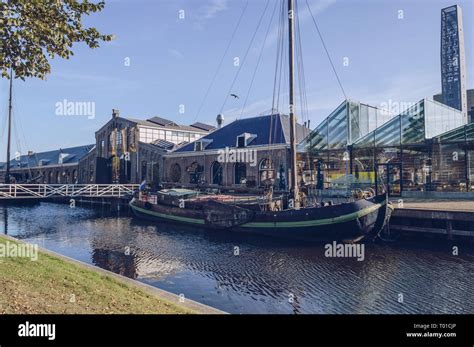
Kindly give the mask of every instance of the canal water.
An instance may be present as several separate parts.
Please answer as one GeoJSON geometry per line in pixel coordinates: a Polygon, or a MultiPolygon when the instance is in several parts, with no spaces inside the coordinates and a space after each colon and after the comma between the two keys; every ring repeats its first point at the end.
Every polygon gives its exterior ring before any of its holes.
{"type": "Polygon", "coordinates": [[[313,244],[231,234],[226,232],[206,232],[169,225],[155,225],[134,219],[126,213],[119,215],[100,207],[81,207],[71,208],[67,205],[43,203],[33,206],[0,206],[0,231],[51,250],[155,286],[231,313],[322,313],[326,314],[361,313],[474,313],[474,251],[462,243],[453,243],[458,247],[459,255],[452,255],[452,244],[425,242],[409,243],[398,241],[365,245],[365,260],[359,261],[355,258],[330,258],[325,256],[324,242],[313,244]]]}

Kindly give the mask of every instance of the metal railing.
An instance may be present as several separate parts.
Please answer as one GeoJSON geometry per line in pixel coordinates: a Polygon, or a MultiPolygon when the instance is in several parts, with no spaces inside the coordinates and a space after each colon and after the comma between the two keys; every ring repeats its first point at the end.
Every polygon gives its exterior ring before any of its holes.
{"type": "Polygon", "coordinates": [[[99,198],[122,197],[129,195],[139,188],[139,184],[0,184],[0,200],[13,199],[39,199],[65,197],[95,197],[99,198]]]}

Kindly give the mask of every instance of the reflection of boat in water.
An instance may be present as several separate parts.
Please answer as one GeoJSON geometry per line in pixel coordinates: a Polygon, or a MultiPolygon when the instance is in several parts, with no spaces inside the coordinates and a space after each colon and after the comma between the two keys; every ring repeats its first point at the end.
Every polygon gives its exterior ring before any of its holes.
{"type": "Polygon", "coordinates": [[[282,7],[282,18],[288,17],[288,21],[289,103],[289,125],[290,141],[289,180],[290,184],[288,194],[274,199],[272,186],[264,198],[244,196],[218,195],[198,196],[198,192],[179,190],[167,190],[152,194],[145,194],[141,191],[139,196],[134,198],[130,205],[136,216],[159,222],[171,222],[204,227],[208,229],[224,229],[242,232],[250,232],[269,235],[299,238],[323,238],[333,240],[346,240],[357,241],[369,235],[376,235],[384,228],[390,216],[390,209],[386,194],[376,195],[372,192],[359,191],[352,200],[336,204],[329,203],[319,204],[314,201],[307,202],[308,197],[302,192],[298,182],[298,172],[296,146],[296,123],[294,89],[295,72],[294,61],[295,50],[294,43],[295,25],[293,15],[288,16],[284,13],[295,13],[294,0],[288,0],[288,8],[282,7]]]}
{"type": "Polygon", "coordinates": [[[179,223],[212,229],[225,229],[242,232],[246,232],[285,237],[326,239],[357,240],[368,235],[376,235],[385,225],[390,215],[390,208],[385,194],[360,199],[350,202],[332,205],[304,207],[296,209],[285,208],[287,203],[284,197],[270,201],[265,201],[257,197],[222,195],[198,195],[196,191],[182,190],[167,190],[150,195],[140,193],[139,197],[133,199],[130,205],[134,213],[139,217],[160,222],[168,222],[179,223]]]}

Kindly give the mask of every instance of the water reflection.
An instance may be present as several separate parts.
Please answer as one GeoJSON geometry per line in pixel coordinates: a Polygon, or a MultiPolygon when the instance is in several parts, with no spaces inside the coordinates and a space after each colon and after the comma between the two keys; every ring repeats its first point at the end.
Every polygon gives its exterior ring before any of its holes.
{"type": "Polygon", "coordinates": [[[29,208],[8,207],[2,210],[2,218],[10,233],[53,250],[127,276],[228,311],[238,313],[423,313],[465,313],[474,311],[471,289],[474,283],[471,275],[474,271],[472,252],[453,258],[447,246],[429,247],[419,245],[381,244],[366,245],[365,261],[360,262],[355,259],[324,257],[324,244],[301,243],[221,232],[204,232],[187,228],[166,225],[156,226],[125,216],[118,218],[105,211],[81,208],[71,209],[64,205],[43,204],[29,208]],[[401,292],[406,301],[400,304],[397,299],[401,292]],[[234,254],[235,246],[239,247],[239,255],[234,254]]]}
{"type": "Polygon", "coordinates": [[[8,235],[8,209],[6,205],[2,205],[1,208],[2,208],[3,226],[2,232],[4,235],[8,235]]]}

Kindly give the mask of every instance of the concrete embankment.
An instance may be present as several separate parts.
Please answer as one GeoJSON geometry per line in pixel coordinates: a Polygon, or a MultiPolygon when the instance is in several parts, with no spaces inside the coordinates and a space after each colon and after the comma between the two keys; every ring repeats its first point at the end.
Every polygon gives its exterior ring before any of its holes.
{"type": "Polygon", "coordinates": [[[397,232],[407,235],[415,235],[417,236],[428,235],[443,237],[448,239],[459,238],[469,239],[471,243],[474,239],[474,200],[469,199],[457,200],[447,199],[443,200],[435,199],[413,199],[403,198],[392,202],[395,209],[390,222],[390,231],[397,232]]]}

